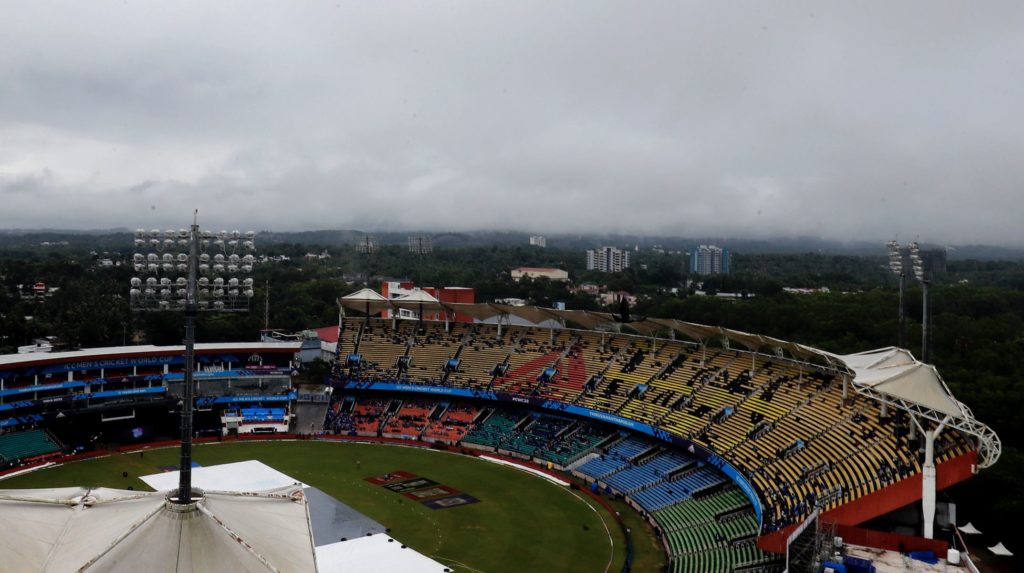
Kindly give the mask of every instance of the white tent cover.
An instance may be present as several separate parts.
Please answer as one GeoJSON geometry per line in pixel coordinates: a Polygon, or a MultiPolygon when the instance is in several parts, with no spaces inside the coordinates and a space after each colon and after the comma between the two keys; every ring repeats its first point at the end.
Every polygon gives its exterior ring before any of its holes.
{"type": "MultiPolygon", "coordinates": [[[[388,542],[386,535],[378,534],[372,536],[316,546],[315,555],[317,570],[321,573],[439,573],[444,571],[444,566],[410,548],[403,548],[399,541],[388,542]]],[[[193,468],[192,473],[192,483],[197,487],[209,490],[255,491],[301,486],[307,487],[291,477],[259,461],[249,460],[240,462],[193,468]]],[[[177,488],[179,472],[173,471],[142,476],[141,481],[158,490],[177,488]]]]}
{"type": "MultiPolygon", "coordinates": [[[[282,488],[294,485],[306,486],[283,473],[261,462],[253,460],[192,468],[191,477],[193,486],[206,490],[225,491],[261,491],[282,488]]],[[[172,471],[143,476],[139,479],[155,490],[164,491],[177,489],[179,481],[179,471],[172,471]]]]}
{"type": "Polygon", "coordinates": [[[442,573],[448,570],[445,566],[409,548],[403,548],[401,543],[383,534],[379,534],[317,547],[316,556],[319,571],[324,572],[365,573],[442,573]]]}
{"type": "Polygon", "coordinates": [[[210,571],[244,572],[291,571],[315,571],[315,557],[305,498],[297,485],[258,494],[207,492],[199,503],[200,511],[181,513],[170,508],[164,492],[140,492],[100,488],[68,488],[29,490],[0,490],[0,550],[4,571],[10,573],[34,572],[57,573],[82,571],[109,572],[166,571],[178,573],[196,573],[210,571]]]}
{"type": "Polygon", "coordinates": [[[958,530],[966,534],[973,534],[971,535],[981,534],[982,532],[976,528],[973,524],[969,522],[969,523],[963,526],[958,527],[958,530]]]}
{"type": "Polygon", "coordinates": [[[994,546],[988,548],[991,552],[997,555],[1002,556],[1011,556],[1015,555],[1011,552],[1000,542],[994,546]]]}
{"type": "Polygon", "coordinates": [[[439,300],[423,290],[417,288],[405,295],[390,301],[393,307],[414,310],[422,309],[426,311],[442,310],[445,308],[439,301],[439,300]]]}
{"type": "Polygon", "coordinates": [[[369,288],[365,288],[340,298],[339,302],[343,307],[365,313],[374,314],[390,308],[389,302],[384,296],[369,288]]]}

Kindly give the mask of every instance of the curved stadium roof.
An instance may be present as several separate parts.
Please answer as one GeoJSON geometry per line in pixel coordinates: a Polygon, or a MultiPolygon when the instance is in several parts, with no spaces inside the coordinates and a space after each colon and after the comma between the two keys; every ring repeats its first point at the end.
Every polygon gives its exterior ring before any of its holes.
{"type": "MultiPolygon", "coordinates": [[[[452,315],[459,313],[481,321],[506,321],[513,316],[536,324],[554,320],[563,324],[572,323],[587,329],[610,327],[620,330],[627,329],[644,336],[654,336],[659,333],[680,334],[704,346],[709,340],[718,339],[737,344],[752,352],[765,349],[788,353],[796,361],[824,363],[830,369],[846,374],[857,392],[938,423],[948,422],[951,427],[977,437],[979,441],[979,466],[988,467],[995,463],[1001,452],[1001,443],[993,430],[975,419],[969,408],[954,397],[934,366],[919,362],[908,350],[891,347],[848,355],[841,355],[772,337],[725,328],[671,319],[639,317],[626,321],[611,313],[580,310],[561,310],[529,305],[521,306],[487,303],[452,303],[436,302],[436,308],[452,315]]],[[[365,313],[366,298],[350,296],[338,299],[339,306],[365,313]]],[[[389,307],[413,308],[407,304],[396,305],[375,298],[374,314],[389,307]]],[[[365,289],[356,294],[366,296],[365,289]]]]}

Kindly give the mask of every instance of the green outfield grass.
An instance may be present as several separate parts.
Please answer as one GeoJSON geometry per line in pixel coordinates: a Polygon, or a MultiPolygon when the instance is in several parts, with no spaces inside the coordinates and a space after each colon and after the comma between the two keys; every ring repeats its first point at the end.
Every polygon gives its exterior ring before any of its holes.
{"type": "MultiPolygon", "coordinates": [[[[523,571],[582,572],[620,571],[625,555],[625,538],[611,516],[598,504],[581,494],[520,471],[459,455],[417,448],[348,443],[302,441],[202,445],[194,447],[194,459],[203,466],[254,459],[318,488],[390,528],[392,537],[460,572],[510,573],[523,571]],[[395,470],[406,470],[475,496],[482,502],[444,510],[432,510],[363,479],[395,470]]],[[[115,454],[106,458],[77,462],[0,481],[0,489],[82,485],[149,490],[137,477],[159,472],[161,466],[177,466],[177,447],[136,454],[115,454]]],[[[660,571],[665,558],[653,550],[651,538],[637,514],[623,512],[639,550],[634,571],[660,571]]]]}

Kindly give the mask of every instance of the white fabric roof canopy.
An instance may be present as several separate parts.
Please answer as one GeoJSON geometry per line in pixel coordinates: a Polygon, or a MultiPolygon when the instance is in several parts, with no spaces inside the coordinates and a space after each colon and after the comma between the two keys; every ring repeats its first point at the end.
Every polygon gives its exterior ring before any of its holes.
{"type": "Polygon", "coordinates": [[[423,290],[417,288],[405,295],[390,301],[391,305],[396,308],[400,308],[419,311],[436,311],[445,310],[445,307],[439,300],[423,290]]]}
{"type": "Polygon", "coordinates": [[[343,307],[355,310],[372,315],[391,308],[389,302],[385,297],[370,288],[365,288],[340,298],[339,302],[343,307]]]}
{"type": "Polygon", "coordinates": [[[238,494],[227,492],[207,492],[199,503],[200,511],[181,513],[168,508],[164,492],[140,492],[100,488],[63,488],[44,490],[0,490],[0,552],[3,556],[3,571],[12,573],[33,572],[56,573],[81,571],[132,572],[151,570],[191,573],[218,571],[263,573],[269,571],[316,571],[316,565],[311,532],[304,496],[292,497],[301,487],[291,486],[258,494],[238,494]]]}
{"type": "Polygon", "coordinates": [[[890,347],[882,349],[849,355],[836,355],[840,360],[854,371],[854,384],[861,385],[892,397],[921,405],[940,413],[962,419],[970,418],[969,412],[954,398],[934,367],[917,361],[907,350],[890,347]]]}

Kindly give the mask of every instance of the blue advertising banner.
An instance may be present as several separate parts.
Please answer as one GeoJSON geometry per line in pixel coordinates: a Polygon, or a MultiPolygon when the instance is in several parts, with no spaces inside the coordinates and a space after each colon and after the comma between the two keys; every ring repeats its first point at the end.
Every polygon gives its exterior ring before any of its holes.
{"type": "Polygon", "coordinates": [[[212,403],[222,404],[227,403],[247,403],[270,402],[285,402],[293,400],[297,397],[297,393],[293,393],[282,395],[269,395],[265,396],[257,395],[231,396],[219,396],[213,399],[212,403]]]}
{"type": "MultiPolygon", "coordinates": [[[[291,371],[287,368],[269,368],[262,370],[243,369],[235,370],[209,371],[198,371],[193,374],[193,379],[247,378],[245,377],[273,376],[291,376],[291,371]]],[[[163,374],[162,379],[168,381],[180,381],[185,377],[183,372],[163,374]]]]}
{"type": "Polygon", "coordinates": [[[0,391],[0,397],[45,391],[84,387],[87,382],[79,381],[67,382],[37,385],[21,387],[12,389],[8,389],[0,391]]]}
{"type": "Polygon", "coordinates": [[[166,387],[159,387],[143,388],[116,390],[95,392],[88,394],[78,394],[74,396],[74,400],[81,400],[97,398],[103,398],[129,396],[133,395],[154,394],[166,393],[166,387]]]}

